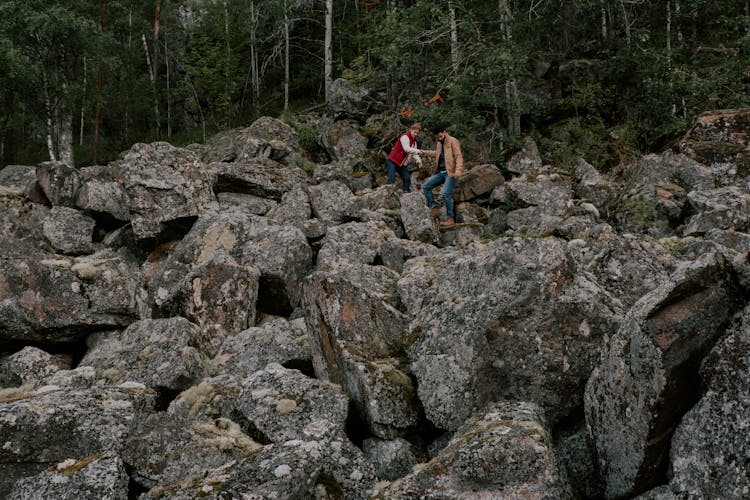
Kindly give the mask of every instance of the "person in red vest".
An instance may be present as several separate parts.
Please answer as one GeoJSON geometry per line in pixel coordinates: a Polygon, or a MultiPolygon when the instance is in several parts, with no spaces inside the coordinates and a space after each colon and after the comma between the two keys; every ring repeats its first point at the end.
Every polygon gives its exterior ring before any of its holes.
{"type": "Polygon", "coordinates": [[[387,171],[387,184],[395,184],[395,176],[397,171],[403,182],[403,191],[407,193],[411,192],[411,174],[406,166],[412,157],[420,167],[422,162],[419,156],[420,151],[417,147],[416,139],[420,132],[421,126],[419,122],[416,122],[404,133],[400,135],[392,149],[386,161],[387,171]]]}

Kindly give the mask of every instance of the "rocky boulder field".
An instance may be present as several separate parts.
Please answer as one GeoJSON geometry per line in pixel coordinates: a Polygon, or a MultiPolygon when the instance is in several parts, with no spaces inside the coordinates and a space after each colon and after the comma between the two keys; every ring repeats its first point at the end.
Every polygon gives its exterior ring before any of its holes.
{"type": "Polygon", "coordinates": [[[532,139],[504,165],[472,164],[456,187],[457,226],[442,230],[431,217],[420,190],[406,194],[384,183],[384,162],[375,149],[385,118],[360,122],[307,116],[318,133],[319,155],[312,157],[294,127],[270,117],[181,149],[166,142],[136,144],[108,165],[75,168],[58,162],[3,166],[0,179],[0,497],[12,499],[261,498],[265,499],[456,498],[639,499],[750,498],[750,109],[705,112],[672,150],[642,157],[604,173],[582,159],[569,166],[544,164],[532,139]]]}

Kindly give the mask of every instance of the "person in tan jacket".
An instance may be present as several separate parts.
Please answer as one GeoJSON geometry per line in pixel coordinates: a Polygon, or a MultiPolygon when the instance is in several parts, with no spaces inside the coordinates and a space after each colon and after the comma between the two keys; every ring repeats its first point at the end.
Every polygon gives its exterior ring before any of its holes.
{"type": "Polygon", "coordinates": [[[428,206],[431,210],[431,215],[434,219],[440,216],[441,211],[434,199],[432,192],[434,188],[442,184],[441,194],[446,208],[446,220],[439,226],[448,227],[455,225],[452,193],[457,181],[463,174],[463,158],[461,150],[460,141],[447,133],[445,125],[437,125],[431,128],[437,139],[435,151],[421,150],[422,155],[436,157],[436,166],[432,175],[421,185],[428,206]]]}

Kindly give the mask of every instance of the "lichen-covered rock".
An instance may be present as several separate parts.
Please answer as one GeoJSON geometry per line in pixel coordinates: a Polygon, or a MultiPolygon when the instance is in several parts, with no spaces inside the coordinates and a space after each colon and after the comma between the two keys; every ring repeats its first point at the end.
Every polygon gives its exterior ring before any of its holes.
{"type": "Polygon", "coordinates": [[[334,116],[339,117],[359,117],[367,115],[369,105],[368,98],[369,92],[364,89],[358,88],[346,79],[342,78],[337,78],[332,82],[329,99],[326,100],[327,106],[334,116]]]}
{"type": "Polygon", "coordinates": [[[413,193],[406,193],[401,196],[401,219],[407,235],[410,239],[427,243],[436,243],[438,236],[437,230],[430,214],[430,209],[426,206],[424,198],[421,193],[415,192],[413,193]]]}
{"type": "Polygon", "coordinates": [[[736,174],[747,177],[750,172],[750,156],[747,152],[750,134],[748,130],[750,111],[746,108],[714,111],[708,111],[698,116],[691,127],[678,144],[679,150],[694,159],[707,165],[726,164],[733,166],[736,174]]]}
{"type": "Polygon", "coordinates": [[[345,224],[329,227],[318,255],[318,268],[322,269],[341,260],[365,264],[374,264],[378,259],[384,262],[388,260],[385,256],[392,247],[389,243],[397,237],[383,222],[351,222],[345,224]]]}
{"type": "Polygon", "coordinates": [[[525,136],[522,141],[523,145],[522,150],[512,156],[505,167],[511,174],[520,175],[536,170],[542,167],[542,160],[537,145],[531,137],[525,136]]]}
{"type": "Polygon", "coordinates": [[[206,342],[200,329],[195,325],[183,318],[175,318],[137,321],[121,332],[105,332],[92,335],[89,340],[90,348],[81,361],[81,365],[95,367],[99,379],[112,383],[131,381],[141,383],[151,388],[164,388],[172,390],[183,390],[200,380],[205,372],[205,358],[202,347],[206,342]]]}
{"type": "Polygon", "coordinates": [[[50,161],[39,164],[36,168],[37,181],[41,187],[46,197],[52,205],[61,205],[71,207],[75,206],[75,201],[77,193],[81,185],[81,178],[80,173],[77,169],[62,162],[50,161]]]}
{"type": "Polygon", "coordinates": [[[454,430],[475,410],[492,401],[503,399],[524,400],[539,403],[553,422],[581,407],[583,387],[596,361],[602,338],[617,331],[621,315],[618,303],[585,275],[562,240],[551,238],[536,239],[504,238],[487,244],[470,246],[459,251],[447,249],[437,254],[408,261],[398,285],[399,295],[411,318],[407,340],[411,371],[416,376],[419,396],[428,419],[441,429],[454,430]]]}
{"type": "Polygon", "coordinates": [[[746,230],[750,224],[750,193],[736,186],[692,192],[686,197],[695,215],[690,218],[683,232],[686,236],[703,234],[713,229],[733,229],[746,230]]]}
{"type": "Polygon", "coordinates": [[[127,195],[122,185],[117,182],[94,178],[84,182],[77,194],[76,201],[76,207],[89,212],[104,214],[118,221],[128,221],[130,218],[128,207],[127,195]]]}
{"type": "Polygon", "coordinates": [[[395,288],[398,275],[385,267],[340,263],[325,270],[314,273],[305,281],[303,288],[303,304],[315,371],[318,377],[341,385],[354,401],[373,432],[382,437],[390,438],[398,430],[417,424],[418,414],[413,383],[398,362],[390,359],[403,354],[407,317],[394,307],[397,303],[395,288]]]}
{"type": "Polygon", "coordinates": [[[415,467],[413,472],[391,483],[379,484],[372,497],[378,499],[431,498],[496,498],[500,499],[533,498],[570,499],[570,490],[564,475],[559,469],[553,452],[551,440],[542,412],[537,406],[527,403],[503,403],[492,405],[466,422],[456,433],[445,448],[429,462],[415,467]]]}
{"type": "Polygon", "coordinates": [[[207,340],[205,348],[208,355],[214,355],[225,338],[243,330],[255,324],[256,314],[255,306],[258,296],[258,290],[261,273],[255,266],[243,266],[238,264],[235,259],[221,250],[201,264],[194,267],[171,289],[159,288],[154,299],[160,317],[181,316],[196,324],[202,331],[207,340]]]}
{"type": "Polygon", "coordinates": [[[278,205],[277,201],[244,193],[224,192],[217,193],[220,211],[242,211],[246,213],[257,215],[265,215],[272,209],[278,205]]]}
{"type": "Polygon", "coordinates": [[[458,181],[455,187],[453,194],[454,202],[458,203],[474,199],[480,197],[488,197],[496,187],[504,183],[504,179],[500,170],[494,165],[486,164],[476,166],[467,171],[458,181]]]}
{"type": "Polygon", "coordinates": [[[750,426],[750,309],[745,308],[737,323],[730,329],[727,337],[717,344],[705,359],[701,368],[701,375],[709,390],[683,418],[672,439],[671,458],[671,488],[680,496],[691,498],[746,498],[750,496],[750,434],[748,430],[750,426]]]}
{"type": "Polygon", "coordinates": [[[383,440],[375,438],[369,438],[363,441],[363,450],[366,457],[375,467],[376,474],[378,478],[388,480],[394,480],[404,476],[411,472],[413,466],[423,461],[423,455],[416,451],[411,443],[402,438],[397,438],[390,440],[383,440]]]}
{"type": "Polygon", "coordinates": [[[70,368],[71,360],[67,360],[61,356],[54,356],[38,348],[28,346],[5,358],[0,358],[0,387],[10,387],[26,385],[38,385],[54,373],[62,369],[70,368]]]}
{"type": "Polygon", "coordinates": [[[263,437],[262,442],[282,443],[295,439],[306,440],[342,439],[344,435],[344,427],[348,411],[348,399],[340,387],[331,383],[310,378],[295,370],[286,369],[274,362],[245,379],[236,404],[237,411],[252,424],[254,431],[263,437]]]}
{"type": "Polygon", "coordinates": [[[612,232],[603,232],[592,246],[593,257],[586,263],[586,268],[597,278],[597,283],[622,302],[625,307],[629,308],[640,298],[666,281],[676,268],[679,262],[665,246],[655,239],[644,235],[636,236],[631,234],[619,235],[612,232]]]}
{"type": "Polygon", "coordinates": [[[183,148],[177,148],[165,142],[156,142],[149,144],[134,144],[114,166],[119,170],[128,201],[128,208],[134,233],[140,240],[158,237],[173,223],[189,218],[196,218],[203,213],[212,205],[214,198],[209,177],[203,165],[193,152],[183,148]]]}
{"type": "Polygon", "coordinates": [[[155,499],[167,497],[176,500],[186,500],[198,497],[212,499],[235,498],[343,498],[356,500],[369,498],[375,479],[373,468],[363,457],[361,451],[346,441],[312,441],[293,440],[280,444],[269,444],[261,451],[251,455],[241,461],[231,462],[206,472],[192,476],[176,483],[156,487],[143,495],[143,499],[155,499]]]}
{"type": "Polygon", "coordinates": [[[617,185],[606,177],[601,174],[591,165],[583,159],[579,159],[573,167],[572,171],[574,178],[574,194],[576,198],[587,200],[594,204],[599,210],[604,211],[608,209],[615,202],[618,192],[617,185]]]}
{"type": "Polygon", "coordinates": [[[152,488],[162,485],[170,485],[193,476],[202,476],[206,471],[260,452],[264,448],[243,432],[242,428],[235,422],[226,418],[217,418],[213,420],[195,419],[187,419],[161,413],[157,413],[149,416],[138,423],[122,446],[121,455],[130,468],[132,480],[143,488],[152,488]]]}
{"type": "Polygon", "coordinates": [[[313,214],[317,217],[328,223],[342,223],[350,209],[354,195],[349,187],[338,181],[328,181],[309,187],[309,193],[313,214]]]}
{"type": "Polygon", "coordinates": [[[153,297],[167,293],[195,269],[222,252],[232,257],[240,267],[256,266],[261,273],[258,289],[258,310],[273,314],[288,315],[298,305],[301,292],[299,284],[312,267],[312,251],[300,230],[290,225],[283,226],[270,223],[267,219],[240,212],[209,213],[198,220],[169,256],[149,286],[153,297]]]}
{"type": "Polygon", "coordinates": [[[36,172],[35,167],[22,165],[8,165],[0,169],[0,197],[7,196],[11,196],[22,197],[31,184],[36,183],[36,172]]]}
{"type": "Polygon", "coordinates": [[[350,124],[345,121],[336,121],[325,129],[321,136],[323,145],[333,160],[347,162],[353,165],[361,160],[366,155],[367,139],[356,129],[350,124]]]}
{"type": "Polygon", "coordinates": [[[95,220],[75,209],[62,206],[54,206],[44,220],[43,229],[45,237],[56,250],[64,254],[85,254],[93,251],[93,231],[96,224],[95,220]]]}
{"type": "Polygon", "coordinates": [[[107,386],[88,389],[60,389],[53,387],[42,387],[36,391],[20,395],[0,403],[0,432],[4,444],[0,450],[0,462],[58,462],[73,457],[85,457],[110,451],[116,452],[122,449],[131,430],[146,414],[153,411],[155,393],[144,388],[107,386]]]}
{"type": "Polygon", "coordinates": [[[293,166],[287,166],[275,161],[267,159],[255,159],[239,163],[212,165],[216,172],[216,180],[213,188],[217,193],[228,192],[247,194],[276,201],[280,201],[285,193],[306,184],[307,182],[305,173],[300,168],[293,166]]]}
{"type": "Polygon", "coordinates": [[[292,224],[301,229],[305,233],[304,225],[310,218],[312,214],[309,197],[306,191],[299,186],[283,194],[280,204],[269,211],[267,215],[269,219],[278,224],[292,224]]]}
{"type": "Polygon", "coordinates": [[[301,366],[312,363],[311,356],[304,319],[289,321],[283,318],[278,318],[272,321],[256,327],[252,327],[228,338],[223,344],[211,364],[211,371],[216,374],[230,374],[238,376],[248,376],[255,372],[264,368],[268,363],[276,363],[284,365],[301,366]]]}
{"type": "Polygon", "coordinates": [[[79,458],[70,458],[59,462],[40,474],[17,481],[8,497],[20,500],[49,499],[71,500],[75,499],[86,500],[128,500],[128,483],[129,479],[124,462],[115,453],[106,453],[102,455],[97,454],[79,458]]]}
{"type": "Polygon", "coordinates": [[[101,253],[73,259],[31,252],[19,258],[0,259],[0,340],[8,340],[66,342],[81,339],[93,330],[124,327],[133,322],[136,316],[135,296],[138,277],[137,267],[127,258],[106,249],[101,253]]]}
{"type": "Polygon", "coordinates": [[[683,415],[695,402],[699,362],[727,325],[738,306],[738,297],[730,265],[718,254],[706,254],[698,260],[680,266],[668,281],[639,300],[628,313],[620,331],[611,338],[603,351],[602,360],[593,372],[586,387],[585,408],[587,427],[598,457],[599,467],[606,486],[606,497],[613,498],[636,494],[655,486],[667,457],[670,438],[683,415]]]}

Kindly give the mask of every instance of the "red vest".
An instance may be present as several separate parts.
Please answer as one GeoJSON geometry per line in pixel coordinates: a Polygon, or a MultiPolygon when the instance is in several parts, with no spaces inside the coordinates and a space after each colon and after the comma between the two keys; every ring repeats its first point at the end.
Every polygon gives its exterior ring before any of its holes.
{"type": "Polygon", "coordinates": [[[406,158],[407,154],[403,148],[401,141],[401,136],[406,135],[409,140],[410,147],[415,147],[416,142],[412,135],[408,131],[398,138],[396,142],[390,153],[388,158],[392,161],[398,166],[402,166],[403,163],[406,158]]]}

